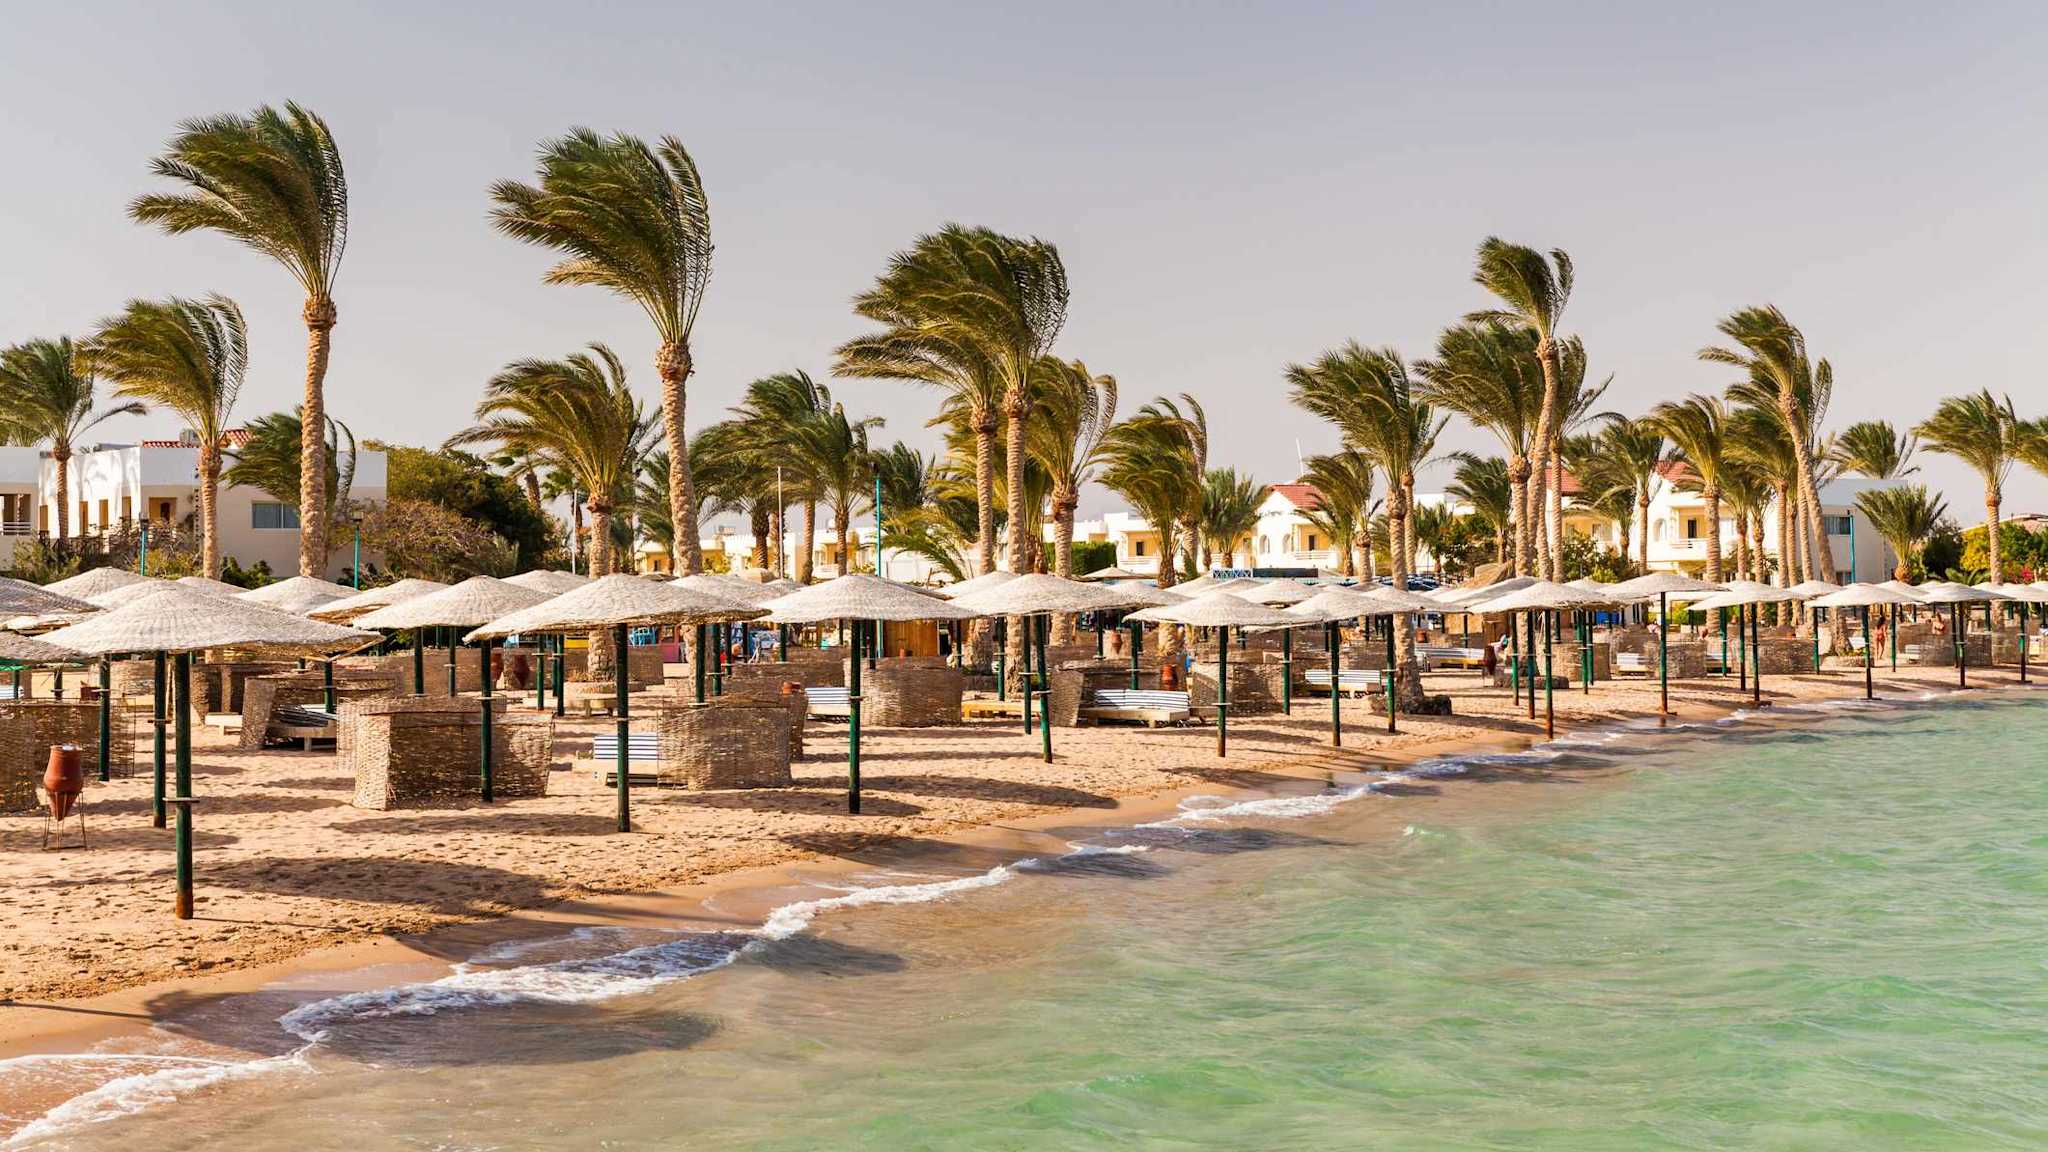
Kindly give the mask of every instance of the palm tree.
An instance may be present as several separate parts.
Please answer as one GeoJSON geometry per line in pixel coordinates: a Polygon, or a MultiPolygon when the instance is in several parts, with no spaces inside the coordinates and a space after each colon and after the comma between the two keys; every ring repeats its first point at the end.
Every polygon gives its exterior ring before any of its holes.
{"type": "Polygon", "coordinates": [[[1454,452],[1449,457],[1456,462],[1452,483],[1446,486],[1446,494],[1468,507],[1477,526],[1494,538],[1494,563],[1505,562],[1508,557],[1508,534],[1512,526],[1514,488],[1509,463],[1499,457],[1483,457],[1467,452],[1454,452]]]}
{"type": "Polygon", "coordinates": [[[1461,325],[1446,329],[1438,338],[1436,359],[1416,363],[1422,395],[1432,403],[1460,414],[1497,437],[1507,455],[1505,470],[1511,493],[1514,571],[1518,575],[1528,574],[1532,546],[1528,488],[1533,469],[1530,454],[1544,396],[1543,363],[1536,353],[1538,339],[1530,329],[1491,322],[1461,325]]]}
{"type": "Polygon", "coordinates": [[[1722,482],[1722,501],[1731,513],[1736,546],[1735,577],[1761,581],[1764,575],[1761,536],[1764,515],[1770,503],[1772,488],[1767,478],[1739,450],[1731,438],[1731,449],[1723,467],[1722,482]],[[1759,537],[1753,550],[1750,539],[1750,525],[1755,525],[1759,537]]]}
{"type": "MultiPolygon", "coordinates": [[[[1101,483],[1127,500],[1160,533],[1157,585],[1168,588],[1175,583],[1176,527],[1190,503],[1199,501],[1202,486],[1197,481],[1190,492],[1190,477],[1202,474],[1184,417],[1164,399],[1142,406],[1135,415],[1112,426],[1103,441],[1101,483]]],[[[1173,664],[1182,650],[1179,628],[1168,626],[1160,628],[1162,663],[1173,664]]]]}
{"type": "Polygon", "coordinates": [[[1832,584],[1837,578],[1821,519],[1813,438],[1832,386],[1832,367],[1824,358],[1816,362],[1809,359],[1804,335],[1774,305],[1742,309],[1723,319],[1716,328],[1737,347],[1706,347],[1698,353],[1700,360],[1741,368],[1749,378],[1731,389],[1731,399],[1769,396],[1796,461],[1796,492],[1800,521],[1817,577],[1832,584]]]}
{"type": "Polygon", "coordinates": [[[1940,497],[1931,495],[1925,486],[1915,484],[1869,490],[1856,494],[1856,504],[1894,551],[1897,558],[1893,574],[1894,579],[1902,581],[1909,579],[1911,566],[1923,545],[1936,529],[1946,511],[1945,503],[1940,497]]]}
{"type": "Polygon", "coordinates": [[[708,205],[697,166],[678,139],[665,135],[655,147],[623,133],[608,137],[577,127],[563,137],[542,144],[537,185],[502,180],[492,185],[493,223],[502,233],[565,255],[544,277],[546,283],[599,286],[639,304],[653,323],[660,343],[654,364],[661,383],[663,428],[670,461],[670,514],[680,541],[682,568],[687,575],[703,569],[686,425],[686,383],[694,368],[690,340],[711,269],[712,249],[708,205]]]}
{"type": "Polygon", "coordinates": [[[103,321],[94,335],[87,355],[116,387],[118,395],[155,404],[182,417],[196,436],[201,507],[203,576],[217,580],[222,565],[218,537],[217,496],[221,476],[224,438],[233,406],[243,384],[247,366],[247,330],[238,305],[223,296],[211,295],[201,301],[172,297],[162,301],[131,301],[124,311],[103,321]]]}
{"type": "MultiPolygon", "coordinates": [[[[272,413],[246,422],[247,440],[228,455],[232,461],[224,470],[223,477],[229,484],[255,488],[286,504],[301,499],[304,488],[301,481],[303,430],[299,411],[272,413]]],[[[356,439],[348,426],[328,416],[322,456],[327,473],[322,486],[323,513],[330,523],[345,515],[350,499],[358,455],[356,439]]],[[[323,555],[320,570],[325,571],[327,556],[323,555]]]]}
{"type": "Polygon", "coordinates": [[[1834,463],[1843,469],[1875,479],[1897,479],[1919,471],[1918,467],[1909,462],[1919,443],[1918,438],[1910,433],[1900,433],[1886,420],[1872,420],[1855,423],[1843,430],[1836,439],[1831,456],[1834,463]]]}
{"type": "MultiPolygon", "coordinates": [[[[1405,588],[1413,560],[1413,537],[1408,524],[1416,470],[1423,464],[1446,420],[1416,394],[1415,382],[1399,354],[1391,349],[1368,349],[1353,341],[1307,365],[1290,365],[1287,374],[1294,403],[1334,424],[1346,441],[1370,456],[1387,476],[1388,549],[1395,588],[1405,588]]],[[[1404,697],[1419,702],[1422,692],[1420,670],[1415,655],[1411,622],[1405,614],[1394,617],[1397,673],[1404,697]]]]}
{"type": "Polygon", "coordinates": [[[1764,546],[1767,510],[1775,508],[1779,549],[1777,571],[1780,585],[1789,585],[1803,581],[1800,558],[1803,550],[1797,525],[1798,458],[1791,439],[1783,434],[1782,420],[1776,410],[1744,406],[1730,411],[1728,439],[1732,457],[1752,472],[1768,492],[1750,529],[1759,573],[1767,567],[1764,546]]]}
{"type": "Polygon", "coordinates": [[[1974,394],[1943,399],[1932,415],[1913,430],[1930,450],[1957,458],[1978,472],[1984,483],[1989,579],[1993,584],[2001,582],[2000,523],[2003,485],[2029,437],[2028,427],[2016,417],[2010,397],[1996,398],[1986,389],[1974,394]]]}
{"type": "Polygon", "coordinates": [[[1220,556],[1225,567],[1234,566],[1235,547],[1256,529],[1260,515],[1259,509],[1269,489],[1231,468],[1211,468],[1206,471],[1200,527],[1205,568],[1209,565],[1211,556],[1220,556]]]}
{"type": "MultiPolygon", "coordinates": [[[[1117,404],[1117,385],[1113,376],[1092,374],[1083,363],[1042,356],[1036,365],[1032,382],[1034,413],[1026,438],[1032,458],[1050,477],[1054,536],[1054,573],[1072,579],[1072,536],[1081,491],[1094,475],[1104,437],[1114,423],[1117,404]]],[[[1055,621],[1055,632],[1071,632],[1071,619],[1063,616],[1055,621]]],[[[1072,638],[1055,635],[1055,644],[1072,638]]]]}
{"type": "Polygon", "coordinates": [[[348,232],[348,188],[339,150],[324,119],[289,101],[282,111],[264,105],[247,117],[230,114],[185,121],[163,154],[150,165],[155,175],[187,185],[185,193],[144,195],[130,204],[130,215],[139,222],[155,224],[173,236],[206,229],[225,235],[283,265],[305,293],[302,315],[309,336],[302,409],[299,575],[320,576],[326,568],[327,544],[324,383],[337,311],[332,294],[348,232]]]}
{"type": "Polygon", "coordinates": [[[1566,436],[1560,446],[1560,457],[1579,483],[1579,490],[1574,499],[1579,506],[1598,514],[1616,526],[1619,553],[1624,567],[1630,564],[1630,544],[1637,515],[1635,477],[1627,463],[1613,456],[1603,435],[1593,432],[1566,436]]]}
{"type": "Polygon", "coordinates": [[[863,501],[870,500],[874,477],[869,432],[883,424],[882,417],[849,419],[842,403],[833,402],[823,386],[819,387],[829,408],[815,414],[799,428],[802,454],[816,481],[816,492],[831,512],[839,552],[838,569],[842,575],[853,570],[855,543],[852,539],[852,517],[863,501]]]}
{"type": "Polygon", "coordinates": [[[622,501],[629,497],[635,470],[646,451],[651,428],[641,403],[630,391],[623,362],[604,344],[594,343],[562,360],[527,359],[514,362],[490,379],[475,411],[476,425],[448,439],[448,446],[489,443],[544,459],[568,473],[586,497],[592,538],[591,574],[600,576],[631,568],[615,561],[611,525],[622,501]]]}
{"type": "MultiPolygon", "coordinates": [[[[1554,248],[1547,259],[1539,251],[1489,236],[1478,248],[1474,279],[1502,302],[1504,308],[1474,312],[1466,318],[1471,322],[1500,322],[1520,327],[1537,337],[1534,351],[1543,375],[1543,392],[1531,441],[1538,475],[1546,472],[1560,427],[1560,390],[1564,374],[1559,353],[1557,328],[1572,291],[1575,273],[1568,253],[1554,248]]],[[[1561,520],[1553,515],[1548,526],[1550,579],[1561,580],[1561,520]]],[[[1527,520],[1534,524],[1533,507],[1527,520]]]]}
{"type": "Polygon", "coordinates": [[[1728,452],[1726,436],[1727,405],[1719,397],[1695,394],[1685,400],[1658,404],[1646,420],[1676,448],[1675,458],[1689,466],[1704,501],[1708,529],[1706,539],[1706,580],[1711,583],[1722,582],[1721,523],[1721,479],[1728,452]]]}
{"type": "Polygon", "coordinates": [[[69,466],[77,440],[86,432],[112,416],[144,414],[146,406],[135,400],[94,411],[96,374],[89,357],[67,337],[32,340],[0,353],[0,418],[6,421],[3,438],[30,445],[48,440],[55,469],[57,537],[69,537],[69,466]]]}
{"type": "Polygon", "coordinates": [[[1650,536],[1649,512],[1654,486],[1670,458],[1665,436],[1657,425],[1647,420],[1633,420],[1618,414],[1608,414],[1599,435],[1599,445],[1602,456],[1613,463],[1618,475],[1624,478],[1635,499],[1640,537],[1640,566],[1647,573],[1650,536]]]}
{"type": "MultiPolygon", "coordinates": [[[[783,494],[776,501],[793,500],[801,509],[798,552],[793,576],[799,583],[809,583],[812,577],[820,478],[801,435],[805,425],[831,406],[829,391],[800,370],[762,377],[748,384],[740,403],[731,409],[736,421],[747,430],[748,454],[766,484],[779,476],[783,494]]],[[[771,519],[771,530],[780,540],[782,532],[780,507],[771,519]]]]}
{"type": "Polygon", "coordinates": [[[1308,456],[1297,482],[1311,485],[1317,493],[1314,506],[1300,510],[1303,518],[1320,531],[1338,553],[1338,572],[1344,576],[1365,575],[1372,571],[1372,537],[1370,521],[1374,500],[1374,468],[1369,456],[1352,448],[1333,453],[1308,456]]]}
{"type": "MultiPolygon", "coordinates": [[[[669,457],[664,449],[656,449],[645,454],[636,468],[629,503],[638,522],[639,535],[660,547],[668,558],[671,571],[678,570],[678,548],[668,499],[669,457]]],[[[699,431],[692,444],[692,458],[700,483],[704,478],[707,452],[706,437],[725,425],[719,424],[699,431]]],[[[572,508],[576,515],[576,529],[580,535],[582,505],[572,497],[572,508]]],[[[707,486],[700,484],[696,491],[703,492],[707,486]]]]}

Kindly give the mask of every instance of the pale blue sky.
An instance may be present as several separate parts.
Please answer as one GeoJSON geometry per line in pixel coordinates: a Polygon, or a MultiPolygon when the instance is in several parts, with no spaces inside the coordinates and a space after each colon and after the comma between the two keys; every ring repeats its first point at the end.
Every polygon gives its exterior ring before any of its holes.
{"type": "MultiPolygon", "coordinates": [[[[510,358],[561,355],[594,338],[620,349],[651,398],[653,340],[637,308],[594,290],[542,286],[546,255],[496,235],[486,223],[488,182],[531,175],[535,143],[572,125],[682,137],[705,172],[719,252],[697,333],[691,427],[716,419],[749,378],[797,366],[824,375],[832,346],[860,329],[846,303],[916,233],[951,219],[1044,237],[1060,245],[1075,291],[1061,351],[1119,377],[1128,408],[1157,393],[1193,392],[1209,407],[1218,460],[1278,482],[1334,437],[1285,402],[1282,367],[1351,337],[1426,355],[1438,328],[1486,301],[1468,279],[1472,248],[1487,233],[1573,252],[1581,277],[1568,317],[1622,410],[1726,382],[1726,372],[1694,361],[1716,318],[1743,304],[1779,303],[1838,370],[1832,427],[1870,416],[1917,421],[1939,395],[1986,385],[2046,413],[2042,198],[2048,172],[2048,10],[2024,4],[1015,5],[108,4],[18,5],[0,42],[0,342],[83,330],[131,296],[224,291],[249,312],[255,363],[242,414],[288,408],[298,394],[304,344],[296,292],[282,271],[216,237],[167,238],[125,220],[124,202],[152,185],[145,166],[180,118],[297,98],[327,116],[345,151],[353,197],[353,233],[339,283],[330,408],[363,435],[432,444],[463,424],[484,378],[510,358]]],[[[848,406],[888,417],[887,435],[927,445],[931,396],[883,382],[839,385],[848,406]]],[[[1956,465],[1924,460],[1963,521],[1982,515],[1977,484],[1956,465]]],[[[2011,484],[2007,509],[2048,511],[2048,480],[2025,473],[2011,484]]],[[[110,425],[108,439],[170,430],[155,417],[110,425]]],[[[1458,427],[1452,446],[1485,447],[1483,437],[1458,427]]]]}

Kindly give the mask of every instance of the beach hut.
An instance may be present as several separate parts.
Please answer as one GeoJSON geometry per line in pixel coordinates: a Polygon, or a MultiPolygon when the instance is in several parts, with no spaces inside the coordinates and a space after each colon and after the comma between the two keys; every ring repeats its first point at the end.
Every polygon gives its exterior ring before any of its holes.
{"type": "MultiPolygon", "coordinates": [[[[1469,606],[1469,610],[1485,614],[1502,614],[1521,612],[1532,619],[1538,612],[1545,616],[1542,629],[1544,657],[1542,663],[1546,737],[1555,735],[1552,653],[1551,646],[1551,617],[1559,609],[1581,609],[1611,605],[1615,600],[1612,590],[1596,592],[1540,580],[1495,599],[1484,600],[1469,606]]],[[[1534,697],[1532,685],[1530,712],[1533,719],[1534,697]]],[[[1532,663],[1534,630],[1532,626],[1532,663]]]]}
{"type": "Polygon", "coordinates": [[[1833,592],[1820,595],[1808,602],[1808,607],[1832,609],[1855,608],[1859,610],[1863,634],[1863,644],[1866,679],[1866,699],[1874,699],[1873,659],[1869,615],[1871,606],[1892,606],[1916,602],[1911,596],[1883,586],[1865,583],[1855,583],[1833,592]]]}
{"type": "Polygon", "coordinates": [[[617,659],[614,708],[617,741],[616,766],[617,831],[630,832],[630,681],[625,667],[631,627],[657,625],[688,626],[759,618],[767,614],[765,608],[699,589],[645,580],[633,575],[617,574],[603,577],[494,620],[470,632],[464,639],[489,647],[492,641],[510,635],[557,634],[613,628],[617,659]]]}
{"type": "Polygon", "coordinates": [[[166,803],[177,807],[175,850],[177,889],[175,916],[188,920],[192,914],[192,803],[190,764],[191,653],[216,648],[258,648],[323,654],[344,650],[376,638],[374,634],[320,622],[169,583],[157,592],[43,637],[46,643],[88,656],[149,653],[159,662],[154,718],[157,728],[153,788],[155,821],[161,827],[166,803]],[[166,797],[162,734],[166,708],[162,671],[166,656],[173,657],[175,795],[166,797]]]}
{"type": "MultiPolygon", "coordinates": [[[[1677,596],[1694,601],[1697,608],[1699,598],[1720,592],[1726,587],[1673,572],[1656,572],[1614,584],[1607,591],[1613,602],[1626,603],[1655,597],[1659,605],[1658,630],[1659,654],[1660,715],[1670,715],[1668,701],[1668,660],[1669,638],[1668,615],[1670,597],[1677,596]]],[[[1722,666],[1725,673],[1727,663],[1726,622],[1721,618],[1722,666]]]]}
{"type": "MultiPolygon", "coordinates": [[[[1764,603],[1794,603],[1807,598],[1790,589],[1753,581],[1735,580],[1726,583],[1724,590],[1694,603],[1694,607],[1704,610],[1738,609],[1738,625],[1742,623],[1742,609],[1748,609],[1749,661],[1747,671],[1754,705],[1761,706],[1761,649],[1760,626],[1757,608],[1764,603]]],[[[1742,635],[1738,629],[1738,644],[1742,635]]]]}
{"type": "MultiPolygon", "coordinates": [[[[361,629],[398,630],[437,627],[466,630],[479,627],[552,598],[552,594],[527,588],[488,576],[475,576],[445,589],[403,600],[357,617],[353,624],[361,629]]],[[[491,663],[493,642],[485,638],[479,652],[482,719],[480,764],[482,800],[492,802],[492,716],[494,689],[491,663]]],[[[448,653],[448,695],[457,697],[456,636],[451,632],[448,653]]],[[[625,678],[626,650],[617,652],[618,677],[625,678]]]]}
{"type": "Polygon", "coordinates": [[[800,625],[836,621],[850,622],[854,641],[849,663],[848,812],[859,814],[860,725],[861,709],[860,683],[864,634],[871,624],[893,621],[964,620],[978,617],[977,612],[903,584],[870,574],[854,573],[804,588],[766,603],[770,623],[800,625]]]}
{"type": "Polygon", "coordinates": [[[1280,610],[1251,602],[1226,590],[1216,590],[1173,604],[1139,610],[1130,617],[1152,622],[1219,629],[1217,681],[1217,753],[1220,758],[1227,754],[1228,660],[1230,629],[1234,627],[1297,627],[1301,621],[1280,610]]]}

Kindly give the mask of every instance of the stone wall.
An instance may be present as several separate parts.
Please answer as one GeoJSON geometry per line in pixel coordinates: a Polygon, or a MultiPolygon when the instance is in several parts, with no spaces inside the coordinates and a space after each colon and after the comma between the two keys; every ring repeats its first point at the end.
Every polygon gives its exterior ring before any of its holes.
{"type": "MultiPolygon", "coordinates": [[[[378,810],[426,806],[475,798],[481,796],[481,699],[456,700],[403,696],[382,696],[339,704],[337,751],[341,766],[355,776],[354,806],[378,810]]],[[[493,793],[498,800],[544,796],[553,759],[553,721],[547,717],[508,718],[504,698],[493,698],[493,793]]]]}

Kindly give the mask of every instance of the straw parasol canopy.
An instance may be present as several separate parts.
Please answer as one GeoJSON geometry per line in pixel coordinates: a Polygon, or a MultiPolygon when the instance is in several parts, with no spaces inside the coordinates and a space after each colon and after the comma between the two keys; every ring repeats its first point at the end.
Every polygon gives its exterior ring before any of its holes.
{"type": "Polygon", "coordinates": [[[1987,584],[1983,587],[2016,602],[2037,604],[2048,603],[2048,588],[2038,583],[2033,584],[2001,583],[1999,584],[1987,584]]]}
{"type": "Polygon", "coordinates": [[[1193,598],[1215,590],[1228,582],[1220,579],[1213,574],[1205,574],[1194,579],[1178,583],[1174,587],[1185,596],[1193,598]]]}
{"type": "Polygon", "coordinates": [[[1125,607],[1132,608],[1156,607],[1181,602],[1192,598],[1193,594],[1184,591],[1184,585],[1171,588],[1160,588],[1155,584],[1147,583],[1125,583],[1105,586],[1125,602],[1125,607]]]}
{"type": "Polygon", "coordinates": [[[895,621],[930,620],[962,620],[976,618],[982,614],[903,584],[865,573],[853,573],[805,588],[768,602],[767,622],[778,624],[807,624],[841,619],[895,621]]]}
{"type": "Polygon", "coordinates": [[[1807,602],[1808,607],[1834,609],[1920,603],[1917,597],[1879,584],[1853,583],[1835,592],[1819,596],[1807,602]]]}
{"type": "Polygon", "coordinates": [[[124,569],[114,568],[97,568],[45,585],[46,591],[77,599],[85,599],[124,585],[152,579],[124,569]]]}
{"type": "Polygon", "coordinates": [[[1566,582],[1566,586],[1584,591],[1597,592],[1607,592],[1616,587],[1614,583],[1605,582],[1589,577],[1584,577],[1566,582]]]}
{"type": "Polygon", "coordinates": [[[993,570],[986,573],[934,589],[936,595],[949,600],[975,596],[1019,578],[1018,574],[1002,570],[993,570]]]}
{"type": "Polygon", "coordinates": [[[1665,571],[1652,573],[1614,584],[1608,591],[1613,598],[1610,602],[1642,600],[1660,596],[1674,597],[1701,596],[1720,592],[1731,585],[1716,584],[1686,576],[1681,573],[1665,571]]]}
{"type": "Polygon", "coordinates": [[[578,632],[619,625],[691,625],[756,619],[767,614],[765,609],[731,596],[714,594],[676,582],[651,582],[630,574],[616,574],[596,579],[576,589],[498,618],[467,634],[465,643],[529,633],[578,632]]]}
{"type": "Polygon", "coordinates": [[[773,591],[779,595],[785,595],[800,590],[807,586],[792,579],[782,577],[779,577],[762,582],[761,587],[773,591]]]}
{"type": "Polygon", "coordinates": [[[1917,589],[1922,603],[1939,604],[1983,603],[2008,599],[2004,595],[1980,586],[1973,586],[1943,581],[1924,584],[1917,589]]]}
{"type": "Polygon", "coordinates": [[[1517,612],[1590,608],[1614,603],[1613,593],[1588,591],[1545,580],[1539,580],[1501,596],[1464,606],[1464,610],[1476,614],[1487,615],[1517,612]]]}
{"type": "Polygon", "coordinates": [[[218,580],[196,575],[192,575],[177,578],[176,583],[202,591],[210,591],[223,595],[238,595],[249,590],[242,587],[218,580]]]}
{"type": "Polygon", "coordinates": [[[1177,624],[1195,627],[1292,627],[1301,624],[1302,620],[1281,610],[1254,603],[1228,591],[1214,590],[1175,604],[1145,609],[1131,614],[1127,619],[1153,623],[1177,624]]]}
{"type": "Polygon", "coordinates": [[[1791,591],[1798,592],[1809,598],[1815,598],[1828,595],[1841,590],[1843,586],[1816,579],[1810,579],[1791,586],[1791,591]]]}
{"type": "Polygon", "coordinates": [[[505,582],[524,588],[559,595],[591,582],[589,577],[570,572],[555,570],[534,570],[505,578],[505,582]]]}
{"type": "Polygon", "coordinates": [[[1796,602],[1808,599],[1806,595],[1793,590],[1755,581],[1737,580],[1727,582],[1723,591],[1692,602],[1693,609],[1705,611],[1746,606],[1755,604],[1796,602]]]}
{"type": "Polygon", "coordinates": [[[1130,598],[1118,595],[1117,589],[1084,583],[1048,574],[1030,574],[995,583],[970,594],[952,598],[955,604],[986,616],[1013,616],[1094,612],[1139,606],[1130,598]]]}
{"type": "Polygon", "coordinates": [[[1877,583],[1876,587],[1882,588],[1898,592],[1911,598],[1911,602],[1915,603],[1924,602],[1920,589],[1913,585],[1899,580],[1893,579],[1877,583]]]}
{"type": "Polygon", "coordinates": [[[77,655],[70,650],[39,640],[0,630],[0,660],[23,664],[40,664],[69,662],[77,659],[77,655]]]}
{"type": "Polygon", "coordinates": [[[478,627],[552,598],[551,594],[487,576],[475,576],[443,590],[395,603],[358,617],[353,623],[361,629],[401,630],[443,626],[478,627]]]}
{"type": "Polygon", "coordinates": [[[1434,600],[1439,606],[1446,605],[1462,610],[1465,606],[1485,600],[1498,598],[1507,593],[1527,587],[1539,581],[1537,576],[1518,576],[1505,578],[1490,584],[1461,586],[1451,590],[1449,595],[1444,595],[1444,589],[1435,594],[1423,594],[1423,598],[1434,600]]]}
{"type": "Polygon", "coordinates": [[[90,656],[150,652],[184,652],[231,647],[264,647],[315,652],[341,651],[378,638],[372,633],[310,620],[278,610],[167,583],[163,588],[78,624],[48,634],[43,639],[48,644],[90,656]]]}
{"type": "Polygon", "coordinates": [[[1252,602],[1274,607],[1282,607],[1306,601],[1316,595],[1316,591],[1297,581],[1282,577],[1258,582],[1255,587],[1229,589],[1233,593],[1252,602]]]}
{"type": "Polygon", "coordinates": [[[313,577],[295,576],[252,590],[239,593],[234,597],[245,602],[275,608],[296,614],[303,614],[313,609],[356,594],[357,590],[329,581],[313,577]]]}
{"type": "Polygon", "coordinates": [[[1113,565],[1087,573],[1075,578],[1084,581],[1096,582],[1103,581],[1136,580],[1147,579],[1142,574],[1134,573],[1113,565]]]}
{"type": "Polygon", "coordinates": [[[44,615],[58,613],[89,613],[96,610],[96,606],[81,596],[66,594],[14,578],[0,577],[0,618],[44,615]]]}
{"type": "MultiPolygon", "coordinates": [[[[111,609],[152,594],[167,587],[178,586],[172,581],[151,578],[126,584],[87,597],[89,603],[101,609],[111,609]]],[[[212,595],[219,594],[207,592],[212,595]]]]}
{"type": "Polygon", "coordinates": [[[728,574],[701,573],[665,582],[669,585],[715,599],[747,605],[761,605],[786,593],[763,583],[728,574]]]}
{"type": "Polygon", "coordinates": [[[354,595],[327,602],[304,613],[313,619],[339,623],[347,623],[373,610],[445,589],[450,586],[442,582],[416,578],[406,578],[378,588],[368,589],[354,595]]]}
{"type": "MultiPolygon", "coordinates": [[[[1351,591],[1378,607],[1371,615],[1417,612],[1444,612],[1445,606],[1423,595],[1386,586],[1364,585],[1351,591]]],[[[1451,610],[1456,611],[1465,610],[1461,607],[1451,610]]]]}

